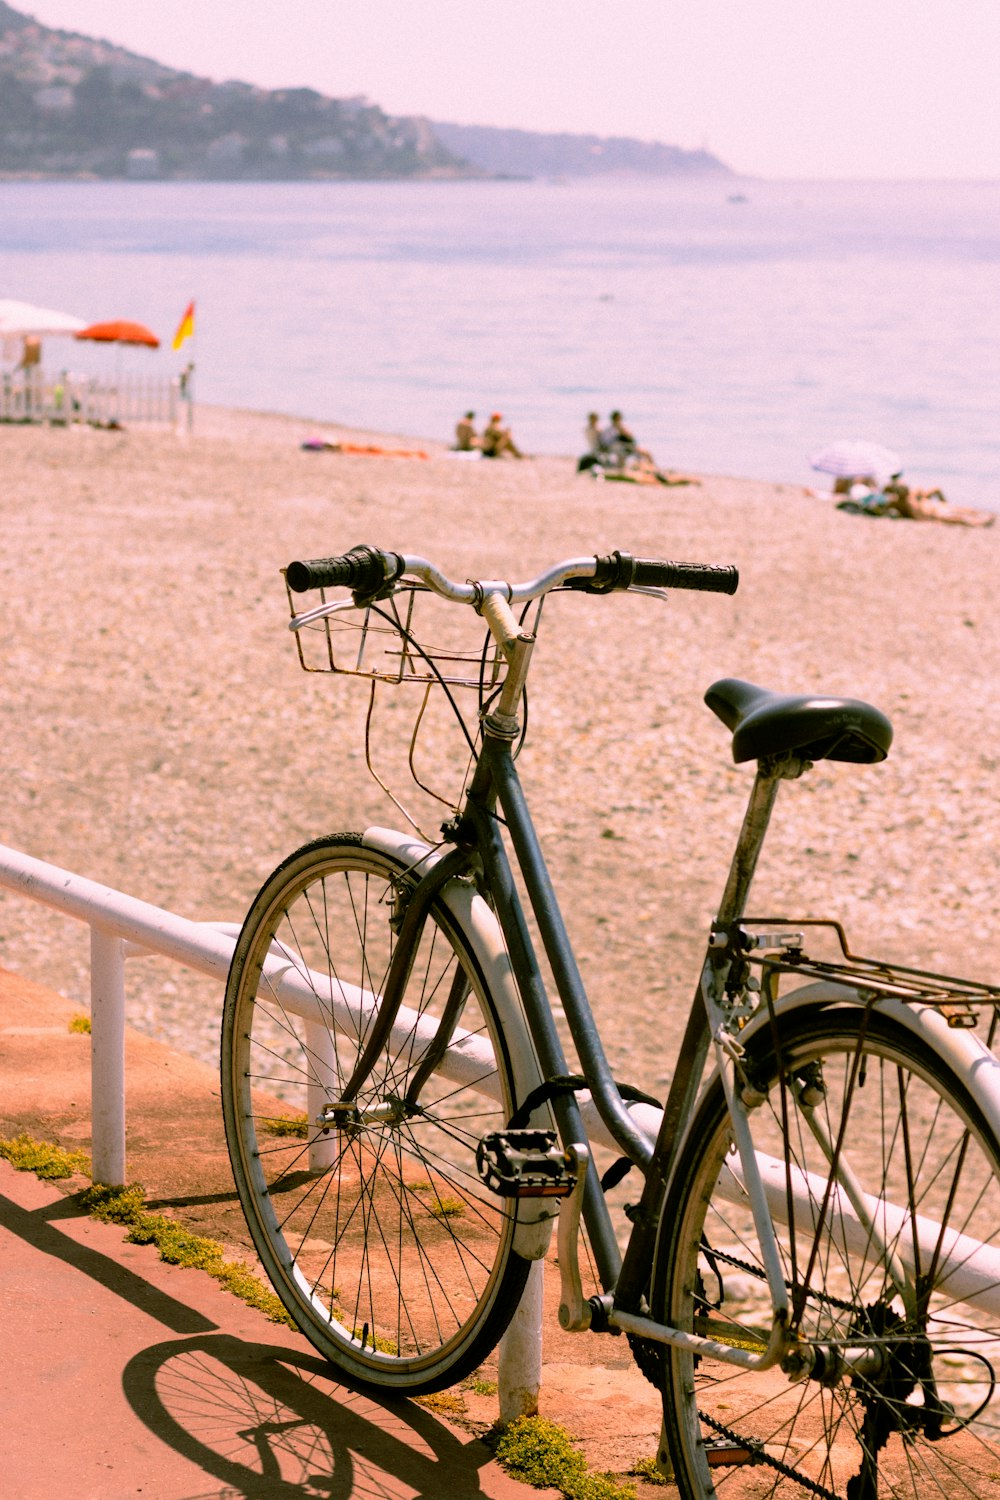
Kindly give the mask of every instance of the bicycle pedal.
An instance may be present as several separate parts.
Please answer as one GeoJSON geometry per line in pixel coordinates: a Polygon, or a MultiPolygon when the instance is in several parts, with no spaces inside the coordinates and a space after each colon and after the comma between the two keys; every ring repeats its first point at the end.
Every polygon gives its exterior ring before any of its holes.
{"type": "Polygon", "coordinates": [[[704,1446],[705,1457],[709,1467],[733,1467],[753,1464],[758,1461],[753,1451],[745,1445],[721,1437],[705,1441],[704,1446]]]}
{"type": "Polygon", "coordinates": [[[567,1158],[559,1148],[556,1132],[550,1130],[517,1129],[485,1135],[477,1147],[477,1165],[481,1179],[489,1189],[500,1196],[513,1198],[566,1197],[573,1189],[577,1180],[567,1158]]]}

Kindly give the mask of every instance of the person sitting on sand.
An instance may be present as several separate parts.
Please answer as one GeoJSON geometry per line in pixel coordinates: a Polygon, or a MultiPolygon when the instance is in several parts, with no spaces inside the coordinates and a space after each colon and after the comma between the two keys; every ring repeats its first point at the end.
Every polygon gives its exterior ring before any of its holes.
{"type": "Polygon", "coordinates": [[[609,425],[600,433],[600,441],[603,449],[618,467],[624,468],[629,461],[637,459],[651,465],[653,464],[652,456],[648,451],[639,447],[634,436],[625,423],[622,413],[618,410],[613,410],[610,415],[609,425]]]}
{"type": "Polygon", "coordinates": [[[577,472],[583,472],[604,464],[611,457],[605,448],[600,425],[600,415],[596,412],[589,412],[584,431],[585,451],[578,461],[577,472]]]}
{"type": "Polygon", "coordinates": [[[470,410],[466,412],[456,425],[455,432],[455,451],[468,452],[477,450],[480,445],[474,426],[475,412],[470,410]]]}
{"type": "Polygon", "coordinates": [[[501,413],[495,411],[491,416],[489,423],[483,432],[480,442],[481,450],[485,458],[499,458],[509,454],[512,458],[520,459],[524,456],[517,447],[508,428],[502,427],[503,418],[501,413]]]}
{"type": "Polygon", "coordinates": [[[659,484],[668,486],[699,485],[698,478],[659,469],[649,451],[639,447],[633,435],[626,426],[621,411],[612,411],[608,427],[600,430],[598,413],[589,413],[585,434],[591,449],[578,461],[577,472],[589,471],[594,478],[637,484],[659,484]]]}
{"type": "MultiPolygon", "coordinates": [[[[876,478],[871,475],[840,475],[835,478],[832,488],[832,493],[836,495],[849,496],[856,485],[862,485],[873,491],[879,487],[876,478]]],[[[892,478],[898,478],[897,474],[892,478]]]]}

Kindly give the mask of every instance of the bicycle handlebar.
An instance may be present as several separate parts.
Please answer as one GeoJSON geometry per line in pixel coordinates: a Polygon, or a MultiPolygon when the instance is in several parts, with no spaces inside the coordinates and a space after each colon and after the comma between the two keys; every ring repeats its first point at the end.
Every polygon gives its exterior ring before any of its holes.
{"type": "Polygon", "coordinates": [[[343,555],[306,561],[294,561],[286,568],[286,579],[290,590],[299,593],[318,588],[345,586],[363,594],[376,593],[391,579],[402,575],[404,560],[399,554],[385,552],[367,544],[360,544],[343,555]]]}
{"type": "Polygon", "coordinates": [[[609,555],[596,557],[594,577],[587,579],[569,579],[566,587],[590,592],[606,592],[631,588],[670,588],[734,594],[738,586],[739,576],[736,567],[672,562],[658,559],[633,558],[627,553],[615,552],[609,555]]]}
{"type": "Polygon", "coordinates": [[[417,578],[440,596],[477,605],[485,593],[501,593],[511,602],[530,600],[561,586],[592,593],[604,593],[632,588],[670,588],[734,594],[740,579],[736,567],[671,562],[666,560],[635,558],[622,552],[566,560],[529,583],[511,584],[501,581],[453,582],[425,559],[361,544],[338,556],[290,563],[284,572],[288,586],[296,594],[317,588],[344,586],[351,589],[357,602],[367,602],[391,591],[404,575],[417,578]]]}

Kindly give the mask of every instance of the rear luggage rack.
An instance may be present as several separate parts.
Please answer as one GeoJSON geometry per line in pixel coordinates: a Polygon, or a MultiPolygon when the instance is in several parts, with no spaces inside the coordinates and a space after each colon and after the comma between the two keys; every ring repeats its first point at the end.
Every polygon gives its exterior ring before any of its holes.
{"type": "Polygon", "coordinates": [[[761,990],[773,1000],[777,995],[779,976],[785,975],[848,986],[858,991],[869,1004],[889,999],[938,1008],[952,1027],[975,1027],[983,1010],[990,1009],[990,1041],[997,1024],[1000,987],[852,953],[840,922],[829,919],[744,918],[730,928],[716,927],[713,946],[728,947],[744,962],[761,969],[761,990]],[[808,929],[823,930],[835,936],[841,957],[831,961],[813,958],[803,950],[808,929]]]}

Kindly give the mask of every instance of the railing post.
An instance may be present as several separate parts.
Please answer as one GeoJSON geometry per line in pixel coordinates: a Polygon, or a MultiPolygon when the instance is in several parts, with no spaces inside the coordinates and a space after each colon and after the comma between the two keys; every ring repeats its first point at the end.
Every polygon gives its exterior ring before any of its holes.
{"type": "Polygon", "coordinates": [[[306,1088],[307,1102],[308,1162],[310,1171],[319,1172],[328,1169],[338,1158],[342,1145],[339,1131],[331,1130],[322,1135],[315,1132],[315,1119],[336,1090],[335,1051],[330,1027],[318,1022],[305,1022],[306,1044],[309,1050],[309,1069],[306,1088]]]}
{"type": "Polygon", "coordinates": [[[521,1417],[537,1415],[542,1369],[542,1335],[544,1260],[540,1259],[532,1262],[522,1298],[511,1322],[501,1340],[499,1348],[498,1384],[500,1423],[505,1426],[521,1417]]]}
{"type": "Polygon", "coordinates": [[[91,930],[91,1013],[92,1035],[91,1060],[92,1172],[94,1183],[121,1187],[125,1182],[125,1063],[124,1052],[125,1030],[125,945],[122,939],[93,924],[91,930]]]}

